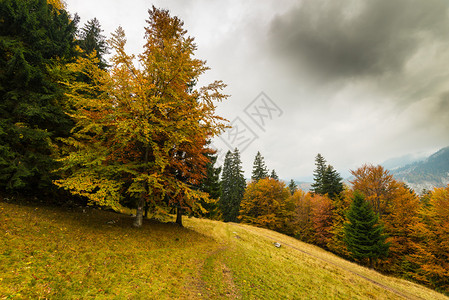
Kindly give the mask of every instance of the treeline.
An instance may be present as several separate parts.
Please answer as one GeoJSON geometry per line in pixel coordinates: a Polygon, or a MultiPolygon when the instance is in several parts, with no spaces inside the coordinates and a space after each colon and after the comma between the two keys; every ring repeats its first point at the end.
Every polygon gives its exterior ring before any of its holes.
{"type": "Polygon", "coordinates": [[[402,182],[398,181],[386,170],[381,166],[365,165],[351,172],[353,176],[350,187],[343,184],[342,178],[330,164],[318,153],[316,160],[316,166],[311,192],[305,192],[296,188],[292,180],[288,186],[277,178],[270,177],[260,154],[256,155],[251,180],[245,188],[236,185],[237,180],[242,180],[238,149],[233,153],[229,152],[224,163],[235,167],[222,176],[223,194],[219,201],[224,220],[253,224],[290,235],[308,243],[312,243],[339,255],[380,271],[425,284],[445,293],[449,293],[449,187],[436,189],[419,196],[402,182]],[[238,215],[237,209],[231,205],[239,205],[238,215]]]}

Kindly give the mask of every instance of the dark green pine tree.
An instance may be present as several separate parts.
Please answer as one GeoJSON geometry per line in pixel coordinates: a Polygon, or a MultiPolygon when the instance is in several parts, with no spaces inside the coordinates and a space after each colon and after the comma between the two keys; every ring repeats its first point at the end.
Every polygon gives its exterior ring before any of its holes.
{"type": "Polygon", "coordinates": [[[268,176],[268,171],[265,165],[264,159],[261,155],[259,151],[258,151],[255,158],[253,166],[252,175],[251,179],[255,181],[269,177],[268,176]]]}
{"type": "Polygon", "coordinates": [[[274,169],[273,169],[270,175],[270,178],[277,180],[279,180],[279,178],[277,174],[274,169]]]}
{"type": "Polygon", "coordinates": [[[311,191],[316,194],[325,194],[323,188],[323,182],[324,176],[326,169],[326,161],[322,155],[318,153],[315,159],[315,163],[316,169],[315,169],[313,174],[314,178],[314,184],[313,182],[311,186],[312,186],[311,191]]]}
{"type": "Polygon", "coordinates": [[[329,198],[333,200],[340,196],[344,189],[342,179],[339,173],[330,165],[328,165],[323,175],[322,184],[322,190],[323,194],[328,194],[329,198]]]}
{"type": "Polygon", "coordinates": [[[230,215],[229,211],[231,210],[231,204],[232,184],[232,165],[233,155],[231,151],[228,151],[225,156],[221,177],[221,196],[219,202],[219,207],[221,211],[224,220],[228,220],[230,215]]]}
{"type": "Polygon", "coordinates": [[[57,82],[51,67],[71,61],[75,55],[75,43],[76,21],[70,20],[66,11],[53,9],[45,0],[1,0],[0,5],[0,190],[30,192],[50,192],[52,183],[52,171],[55,165],[52,155],[54,141],[59,137],[68,135],[73,123],[64,112],[64,91],[57,82]]]}
{"type": "Polygon", "coordinates": [[[223,219],[226,222],[237,222],[240,208],[240,204],[246,187],[246,182],[241,165],[240,154],[237,148],[233,151],[235,152],[228,151],[225,157],[222,176],[221,185],[222,191],[219,206],[222,213],[223,219]]]}
{"type": "Polygon", "coordinates": [[[206,171],[205,178],[201,182],[199,186],[200,190],[209,194],[211,201],[207,203],[202,201],[201,204],[207,211],[203,216],[209,218],[216,219],[218,212],[218,200],[221,196],[220,174],[223,168],[219,167],[217,168],[214,166],[217,160],[217,155],[206,155],[210,160],[206,166],[206,171]]]}
{"type": "Polygon", "coordinates": [[[343,191],[343,184],[342,179],[338,172],[330,165],[326,165],[326,161],[322,155],[318,154],[316,157],[316,163],[315,161],[316,168],[314,172],[314,182],[312,185],[312,192],[316,194],[326,195],[327,194],[329,198],[335,200],[343,191]]]}
{"type": "Polygon", "coordinates": [[[80,48],[84,50],[88,55],[95,51],[99,60],[98,66],[104,70],[108,65],[104,56],[109,53],[109,49],[106,41],[106,37],[102,33],[103,31],[99,22],[96,18],[88,21],[79,32],[78,45],[79,43],[80,48]]]}
{"type": "Polygon", "coordinates": [[[360,193],[356,191],[354,195],[352,203],[347,214],[347,222],[344,227],[344,231],[345,235],[344,240],[347,246],[348,250],[351,254],[353,258],[362,262],[368,260],[369,267],[373,267],[377,259],[384,257],[388,255],[389,245],[386,241],[387,237],[384,233],[384,227],[378,223],[378,215],[375,214],[369,203],[364,200],[364,196],[360,193]]]}
{"type": "Polygon", "coordinates": [[[296,191],[297,191],[298,187],[294,180],[292,178],[288,186],[289,189],[292,196],[296,191]]]}

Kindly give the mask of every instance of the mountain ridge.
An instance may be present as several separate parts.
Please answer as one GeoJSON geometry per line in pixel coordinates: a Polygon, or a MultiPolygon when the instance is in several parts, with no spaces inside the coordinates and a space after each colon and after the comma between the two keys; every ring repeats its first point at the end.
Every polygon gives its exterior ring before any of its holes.
{"type": "Polygon", "coordinates": [[[397,168],[389,169],[396,179],[403,181],[418,193],[421,193],[426,190],[430,190],[439,187],[443,187],[449,184],[449,147],[445,147],[432,154],[426,158],[397,168]]]}

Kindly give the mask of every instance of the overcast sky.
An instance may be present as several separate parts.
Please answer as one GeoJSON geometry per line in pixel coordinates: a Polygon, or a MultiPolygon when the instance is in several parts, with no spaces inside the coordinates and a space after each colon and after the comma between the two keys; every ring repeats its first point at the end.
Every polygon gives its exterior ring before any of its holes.
{"type": "Polygon", "coordinates": [[[203,85],[218,79],[228,84],[226,91],[232,97],[218,105],[218,113],[231,121],[234,127],[213,142],[223,154],[230,148],[239,147],[246,175],[250,177],[254,158],[258,150],[264,156],[268,169],[274,169],[282,179],[311,180],[315,157],[318,152],[344,176],[365,163],[379,164],[390,158],[411,154],[418,155],[429,154],[449,144],[449,2],[445,0],[364,0],[295,0],[242,1],[180,0],[151,1],[147,0],[66,0],[70,14],[79,13],[82,24],[96,16],[108,37],[120,24],[127,34],[129,52],[138,53],[142,50],[145,21],[148,17],[147,11],[152,5],[166,9],[183,20],[190,36],[194,37],[198,46],[197,57],[206,60],[211,70],[200,80],[203,85]]]}

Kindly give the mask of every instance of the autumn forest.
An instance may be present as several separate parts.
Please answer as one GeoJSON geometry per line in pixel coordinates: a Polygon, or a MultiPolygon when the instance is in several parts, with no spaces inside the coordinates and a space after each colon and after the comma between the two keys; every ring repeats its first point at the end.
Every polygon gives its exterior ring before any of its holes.
{"type": "Polygon", "coordinates": [[[228,151],[222,166],[217,164],[217,152],[210,143],[230,126],[228,121],[216,113],[217,105],[228,98],[225,83],[219,80],[199,87],[199,77],[209,70],[206,61],[195,57],[197,45],[184,28],[183,21],[166,10],[153,7],[148,10],[142,54],[129,54],[126,49],[127,37],[121,26],[107,39],[97,18],[80,25],[79,17],[70,15],[60,0],[1,0],[0,5],[0,195],[43,202],[57,206],[87,206],[132,214],[134,227],[141,231],[146,219],[161,220],[172,215],[178,225],[183,226],[183,217],[193,217],[229,222],[249,224],[279,232],[322,248],[346,259],[387,274],[413,281],[449,295],[449,186],[426,191],[415,191],[397,179],[383,166],[365,164],[351,171],[351,178],[348,183],[320,153],[316,157],[311,191],[301,191],[293,180],[284,182],[274,170],[269,171],[260,152],[255,155],[251,179],[245,178],[239,149],[228,151]]]}

